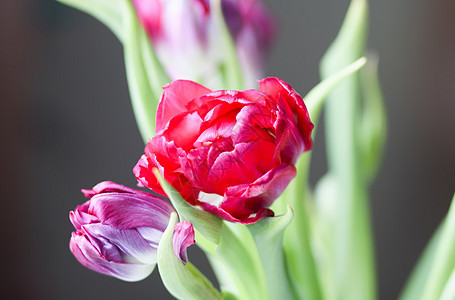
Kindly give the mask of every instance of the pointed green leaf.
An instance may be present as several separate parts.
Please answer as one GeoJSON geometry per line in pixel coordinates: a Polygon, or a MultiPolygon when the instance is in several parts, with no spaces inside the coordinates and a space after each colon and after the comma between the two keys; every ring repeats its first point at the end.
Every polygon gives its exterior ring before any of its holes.
{"type": "Polygon", "coordinates": [[[442,233],[437,246],[435,254],[429,273],[428,280],[427,280],[422,299],[439,299],[443,291],[443,289],[455,268],[455,194],[443,225],[442,233]]]}
{"type": "Polygon", "coordinates": [[[203,211],[188,204],[174,188],[162,178],[157,169],[154,169],[153,171],[163,189],[170,199],[172,204],[181,217],[192,223],[196,230],[200,233],[210,242],[217,245],[219,244],[220,235],[222,231],[223,223],[221,219],[207,212],[203,211]]]}
{"type": "MultiPolygon", "coordinates": [[[[418,261],[409,279],[400,296],[399,300],[430,299],[437,299],[447,297],[454,292],[453,287],[449,284],[454,282],[455,258],[455,194],[448,213],[448,214],[435,232],[418,261]]],[[[444,298],[447,299],[454,299],[452,298],[444,298]]]]}
{"type": "Polygon", "coordinates": [[[314,87],[307,93],[303,99],[308,109],[310,116],[310,118],[315,125],[319,118],[320,113],[323,104],[328,95],[344,80],[362,68],[366,63],[366,57],[362,57],[357,60],[343,68],[335,73],[324,79],[314,87]]]}
{"type": "Polygon", "coordinates": [[[267,279],[267,284],[270,294],[271,299],[292,299],[296,298],[293,291],[286,269],[282,244],[285,229],[291,222],[293,218],[293,212],[289,205],[286,214],[275,217],[264,218],[255,223],[247,226],[253,236],[264,267],[267,279]]]}
{"type": "Polygon", "coordinates": [[[430,273],[430,269],[432,268],[436,253],[437,246],[439,245],[441,237],[441,233],[443,229],[444,225],[444,220],[438,227],[438,228],[425,248],[425,249],[415,266],[408,281],[405,286],[400,296],[399,300],[414,300],[419,299],[422,295],[429,277],[430,273]]]}
{"type": "Polygon", "coordinates": [[[173,238],[174,228],[178,221],[178,216],[172,212],[169,224],[162,237],[159,243],[157,254],[157,259],[159,272],[164,285],[171,294],[178,299],[210,300],[215,299],[222,299],[221,294],[216,290],[208,279],[195,267],[189,262],[185,266],[175,255],[173,249],[173,238]]]}

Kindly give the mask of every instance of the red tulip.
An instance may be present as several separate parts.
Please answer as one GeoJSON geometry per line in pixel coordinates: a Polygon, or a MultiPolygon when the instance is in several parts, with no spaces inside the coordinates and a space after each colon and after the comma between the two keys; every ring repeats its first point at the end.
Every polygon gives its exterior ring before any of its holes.
{"type": "Polygon", "coordinates": [[[268,208],[283,191],[296,174],[295,164],[300,154],[312,148],[311,133],[313,127],[305,105],[300,95],[285,82],[277,78],[268,78],[259,82],[259,90],[232,91],[226,90],[212,91],[192,81],[178,80],[164,87],[164,91],[158,106],[156,123],[157,135],[150,140],[145,149],[145,153],[132,171],[142,185],[165,195],[151,170],[156,167],[163,177],[179,192],[186,201],[229,221],[245,223],[252,223],[274,213],[268,208]]]}

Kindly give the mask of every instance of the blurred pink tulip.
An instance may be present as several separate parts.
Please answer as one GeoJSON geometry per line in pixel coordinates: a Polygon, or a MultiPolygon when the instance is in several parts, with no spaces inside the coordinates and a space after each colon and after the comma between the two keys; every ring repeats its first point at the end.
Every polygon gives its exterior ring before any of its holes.
{"type": "MultiPolygon", "coordinates": [[[[220,34],[214,25],[213,13],[208,0],[132,0],[139,19],[149,35],[156,50],[158,56],[172,80],[179,79],[190,79],[209,84],[219,79],[218,68],[223,59],[224,49],[220,42],[220,34]]],[[[221,0],[222,13],[232,36],[246,83],[250,85],[263,76],[264,62],[271,45],[275,30],[275,22],[260,0],[221,0]]]]}

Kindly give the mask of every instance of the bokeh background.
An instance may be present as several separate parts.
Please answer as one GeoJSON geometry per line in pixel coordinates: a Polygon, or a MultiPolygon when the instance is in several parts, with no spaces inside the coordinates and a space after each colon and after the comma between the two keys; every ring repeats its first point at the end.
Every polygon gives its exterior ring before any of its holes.
{"type": "MultiPolygon", "coordinates": [[[[140,283],[126,283],[97,274],[82,267],[71,255],[68,246],[72,226],[68,219],[68,212],[84,200],[79,188],[89,188],[101,180],[113,180],[133,187],[136,183],[131,170],[143,150],[143,144],[137,130],[128,95],[121,45],[106,27],[89,16],[50,0],[9,0],[0,2],[0,121],[1,145],[0,149],[1,215],[1,272],[0,291],[4,299],[170,299],[156,272],[140,283]]],[[[380,300],[396,298],[420,252],[447,210],[455,185],[455,0],[370,0],[369,48],[377,52],[380,58],[379,70],[388,113],[389,131],[383,166],[371,190],[371,207],[373,216],[378,268],[380,300]]],[[[280,32],[266,73],[283,78],[303,94],[318,82],[318,62],[337,32],[349,4],[349,0],[267,0],[268,4],[280,21],[280,32]]],[[[319,136],[314,150],[313,181],[325,172],[323,137],[319,136]]],[[[205,260],[196,247],[192,247],[189,258],[200,266],[206,265],[205,260]]]]}

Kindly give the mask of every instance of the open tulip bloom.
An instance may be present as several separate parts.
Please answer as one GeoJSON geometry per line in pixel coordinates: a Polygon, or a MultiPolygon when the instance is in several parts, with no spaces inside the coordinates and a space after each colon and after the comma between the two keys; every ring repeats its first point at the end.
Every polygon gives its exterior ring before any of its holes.
{"type": "Polygon", "coordinates": [[[134,173],[141,184],[164,195],[152,169],[157,168],[162,176],[178,191],[187,202],[231,222],[253,223],[264,217],[274,215],[268,208],[283,191],[296,174],[295,164],[299,156],[305,151],[311,149],[311,133],[313,126],[302,98],[287,84],[278,78],[268,78],[259,82],[259,90],[233,91],[212,91],[192,81],[174,81],[165,87],[157,111],[157,135],[148,142],[144,154],[134,169],[134,173]]]}
{"type": "MultiPolygon", "coordinates": [[[[94,271],[126,281],[137,281],[146,278],[157,266],[164,285],[176,299],[377,299],[373,242],[367,189],[377,173],[385,140],[386,120],[375,61],[364,58],[368,9],[367,0],[352,0],[340,32],[321,61],[321,82],[303,97],[283,79],[264,76],[264,62],[276,31],[274,19],[260,0],[59,0],[89,13],[107,25],[119,39],[125,50],[125,63],[132,104],[139,129],[146,146],[133,169],[139,187],[149,191],[137,190],[106,180],[83,192],[90,199],[70,212],[70,220],[75,229],[70,240],[70,250],[81,264],[94,271]],[[324,105],[328,171],[312,188],[308,183],[312,144],[319,115],[324,105]],[[185,250],[194,243],[205,252],[218,281],[216,286],[192,264],[185,250]]],[[[400,296],[402,300],[427,299],[455,299],[455,203],[426,250],[400,296]]]]}

